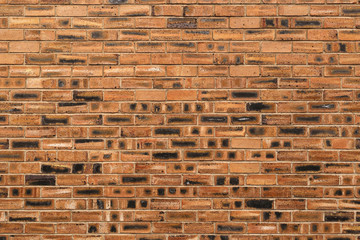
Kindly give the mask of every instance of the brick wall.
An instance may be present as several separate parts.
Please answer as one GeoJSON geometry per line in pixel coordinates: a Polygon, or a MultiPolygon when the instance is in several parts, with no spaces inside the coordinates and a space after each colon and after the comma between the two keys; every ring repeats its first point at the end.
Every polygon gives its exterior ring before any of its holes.
{"type": "Polygon", "coordinates": [[[360,126],[360,9],[357,0],[61,0],[0,0],[0,240],[291,240],[357,240],[360,233],[360,126]]]}

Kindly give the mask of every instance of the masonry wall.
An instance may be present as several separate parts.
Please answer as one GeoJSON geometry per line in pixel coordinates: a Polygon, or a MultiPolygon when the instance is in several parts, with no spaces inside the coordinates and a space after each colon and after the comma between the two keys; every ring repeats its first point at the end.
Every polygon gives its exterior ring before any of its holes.
{"type": "Polygon", "coordinates": [[[360,233],[360,127],[360,43],[360,6],[356,0],[57,0],[0,0],[0,240],[281,240],[357,240],[360,233]]]}

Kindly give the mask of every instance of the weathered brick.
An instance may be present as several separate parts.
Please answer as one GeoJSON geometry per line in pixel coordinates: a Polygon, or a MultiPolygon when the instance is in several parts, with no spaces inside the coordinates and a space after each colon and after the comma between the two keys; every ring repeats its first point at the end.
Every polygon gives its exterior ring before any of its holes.
{"type": "Polygon", "coordinates": [[[158,240],[299,239],[354,240],[359,232],[359,179],[360,119],[360,69],[358,65],[360,12],[355,0],[274,1],[178,0],[56,0],[0,0],[0,138],[0,210],[0,240],[34,239],[39,240],[82,240],[86,239],[107,240],[158,240]]]}

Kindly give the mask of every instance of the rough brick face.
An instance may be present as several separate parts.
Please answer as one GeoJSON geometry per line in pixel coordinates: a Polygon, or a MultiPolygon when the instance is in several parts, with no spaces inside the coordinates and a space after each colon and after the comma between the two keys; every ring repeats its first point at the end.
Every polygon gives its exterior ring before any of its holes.
{"type": "Polygon", "coordinates": [[[360,101],[360,8],[357,0],[63,0],[0,0],[0,240],[355,240],[360,239],[360,101]]]}

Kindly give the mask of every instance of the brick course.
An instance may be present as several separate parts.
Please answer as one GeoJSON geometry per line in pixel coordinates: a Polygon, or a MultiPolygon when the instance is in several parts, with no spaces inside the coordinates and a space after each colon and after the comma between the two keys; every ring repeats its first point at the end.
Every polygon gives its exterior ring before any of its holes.
{"type": "Polygon", "coordinates": [[[360,126],[360,8],[357,0],[59,0],[0,0],[0,240],[291,240],[358,240],[360,233],[360,126]]]}

